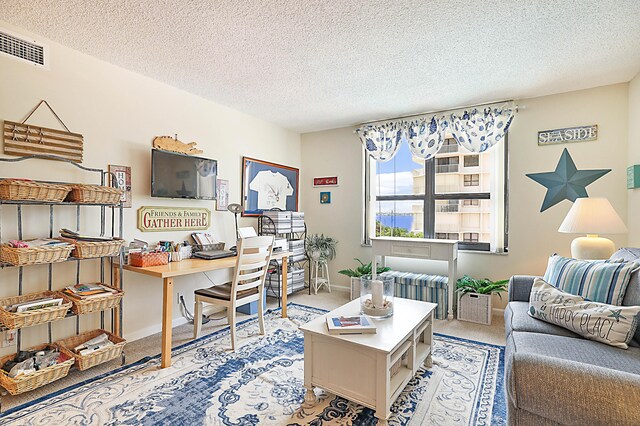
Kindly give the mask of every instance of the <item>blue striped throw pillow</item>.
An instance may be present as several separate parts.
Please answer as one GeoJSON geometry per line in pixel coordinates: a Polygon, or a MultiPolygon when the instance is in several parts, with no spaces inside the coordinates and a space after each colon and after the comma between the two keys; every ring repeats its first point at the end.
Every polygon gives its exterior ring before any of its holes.
{"type": "Polygon", "coordinates": [[[567,258],[554,254],[549,259],[547,269],[544,276],[545,281],[565,292],[583,297],[590,301],[616,305],[621,305],[631,275],[640,265],[634,262],[623,262],[600,260],[579,260],[571,258],[567,258]]]}

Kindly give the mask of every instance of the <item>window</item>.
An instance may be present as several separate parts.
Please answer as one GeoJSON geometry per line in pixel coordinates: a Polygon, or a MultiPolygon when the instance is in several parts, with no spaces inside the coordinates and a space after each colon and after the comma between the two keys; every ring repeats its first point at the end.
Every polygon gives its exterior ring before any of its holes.
{"type": "Polygon", "coordinates": [[[464,167],[478,167],[479,165],[479,155],[466,155],[464,158],[464,167]]]}
{"type": "Polygon", "coordinates": [[[463,241],[466,242],[478,242],[479,240],[479,234],[477,233],[463,233],[463,241]]]}
{"type": "Polygon", "coordinates": [[[472,186],[479,186],[479,174],[465,174],[464,177],[464,185],[465,187],[472,186]]]}
{"type": "Polygon", "coordinates": [[[508,135],[503,141],[491,149],[479,154],[468,153],[454,143],[445,143],[446,148],[437,153],[435,157],[426,161],[412,156],[407,144],[403,142],[394,158],[387,162],[375,162],[365,155],[365,200],[364,242],[368,244],[370,236],[388,236],[448,239],[460,240],[459,249],[502,252],[507,250],[507,198],[505,177],[508,143],[508,135]],[[476,164],[479,168],[476,173],[464,173],[458,166],[476,164]]]}

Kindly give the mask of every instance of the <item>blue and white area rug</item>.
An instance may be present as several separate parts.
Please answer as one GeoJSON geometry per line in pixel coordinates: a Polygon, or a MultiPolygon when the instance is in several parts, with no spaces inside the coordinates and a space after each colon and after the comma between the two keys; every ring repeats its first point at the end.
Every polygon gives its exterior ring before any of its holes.
{"type": "MultiPolygon", "coordinates": [[[[4,425],[222,425],[376,425],[373,411],[317,389],[315,404],[304,404],[303,371],[303,337],[297,326],[325,313],[317,309],[294,304],[289,304],[289,319],[281,319],[279,310],[267,312],[267,336],[259,336],[257,320],[251,319],[238,325],[237,339],[240,347],[235,353],[229,352],[229,329],[224,329],[174,349],[172,368],[159,370],[159,356],[145,359],[116,371],[9,411],[0,417],[0,423],[4,425]]],[[[436,334],[432,369],[420,369],[393,406],[390,425],[504,425],[506,411],[503,389],[503,347],[436,334]]]]}

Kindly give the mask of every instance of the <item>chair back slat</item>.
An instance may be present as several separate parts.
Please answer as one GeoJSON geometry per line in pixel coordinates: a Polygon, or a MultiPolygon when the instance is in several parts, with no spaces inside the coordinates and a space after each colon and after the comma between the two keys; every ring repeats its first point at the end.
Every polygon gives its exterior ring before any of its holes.
{"type": "Polygon", "coordinates": [[[238,253],[232,286],[232,301],[236,301],[238,292],[256,288],[260,289],[264,284],[273,248],[274,240],[274,236],[257,236],[238,240],[237,249],[238,253]]]}

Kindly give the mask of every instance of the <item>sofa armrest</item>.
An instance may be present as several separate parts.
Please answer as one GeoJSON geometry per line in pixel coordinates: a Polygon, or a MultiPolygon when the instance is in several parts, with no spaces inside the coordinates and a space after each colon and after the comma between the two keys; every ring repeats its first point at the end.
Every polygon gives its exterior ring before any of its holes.
{"type": "Polygon", "coordinates": [[[508,396],[517,408],[562,424],[579,425],[598,424],[637,425],[640,418],[640,375],[633,374],[578,362],[527,353],[516,353],[506,374],[506,383],[508,387],[508,396]]]}
{"type": "Polygon", "coordinates": [[[535,276],[516,275],[511,277],[509,281],[508,292],[508,302],[515,301],[528,302],[535,277],[535,276]]]}

